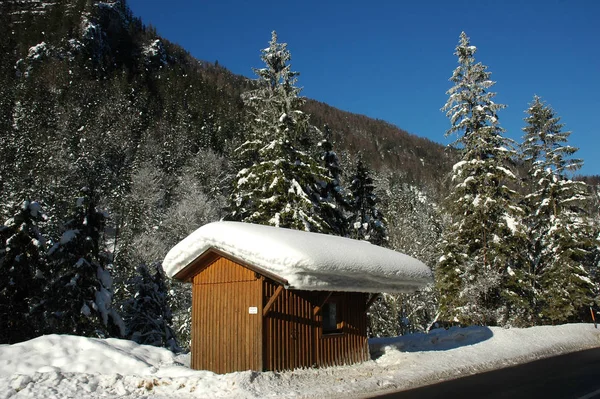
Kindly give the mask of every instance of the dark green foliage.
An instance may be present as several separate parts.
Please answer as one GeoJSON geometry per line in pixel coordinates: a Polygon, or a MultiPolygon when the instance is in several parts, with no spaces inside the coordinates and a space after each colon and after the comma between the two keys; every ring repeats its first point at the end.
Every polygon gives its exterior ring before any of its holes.
{"type": "Polygon", "coordinates": [[[44,324],[40,309],[42,288],[46,277],[46,263],[44,257],[46,242],[39,229],[39,223],[43,221],[44,217],[39,203],[26,200],[22,203],[13,217],[5,221],[0,227],[0,326],[0,343],[14,343],[27,340],[40,335],[44,324]]]}
{"type": "Polygon", "coordinates": [[[497,111],[506,106],[493,102],[494,93],[487,90],[493,86],[487,67],[474,60],[475,47],[470,45],[469,39],[463,31],[456,49],[459,64],[450,79],[455,85],[447,92],[449,98],[444,108],[452,124],[446,135],[457,133],[458,137],[455,143],[461,154],[461,159],[453,168],[452,181],[455,185],[447,201],[447,208],[451,218],[451,223],[445,233],[443,254],[436,269],[437,285],[441,295],[442,319],[468,324],[494,325],[514,322],[515,316],[512,312],[513,298],[518,299],[521,292],[514,292],[509,282],[520,270],[522,263],[515,254],[520,253],[521,226],[519,222],[522,211],[517,205],[516,193],[509,188],[515,177],[508,167],[512,153],[510,141],[502,136],[503,131],[498,122],[497,111]]]}
{"type": "Polygon", "coordinates": [[[530,272],[529,283],[533,292],[532,305],[532,316],[536,324],[543,323],[556,323],[579,319],[580,313],[593,303],[595,286],[589,276],[597,266],[592,263],[593,253],[598,246],[597,233],[585,209],[588,198],[588,190],[585,182],[568,179],[567,172],[577,170],[582,164],[582,160],[570,158],[578,150],[566,144],[571,132],[563,131],[563,125],[552,109],[535,96],[528,113],[521,152],[528,169],[526,188],[528,192],[525,203],[528,210],[525,222],[530,233],[527,257],[530,272]]]}
{"type": "Polygon", "coordinates": [[[252,223],[265,224],[302,230],[326,232],[332,229],[318,212],[319,201],[316,189],[319,180],[326,181],[324,174],[315,175],[315,162],[307,155],[297,151],[289,142],[275,139],[268,147],[261,148],[259,162],[239,172],[237,184],[233,192],[233,200],[232,209],[236,209],[232,214],[232,219],[252,223]]]}
{"type": "Polygon", "coordinates": [[[321,182],[328,182],[327,171],[318,165],[309,153],[315,129],[309,125],[308,118],[299,108],[304,101],[299,95],[300,89],[295,86],[298,73],[291,71],[289,63],[291,57],[286,44],[277,42],[277,34],[273,32],[269,47],[262,51],[261,59],[265,62],[265,68],[254,70],[258,76],[257,89],[244,93],[244,100],[249,109],[248,136],[245,141],[236,151],[238,165],[243,168],[237,173],[230,199],[230,218],[234,220],[309,231],[328,232],[333,229],[320,214],[320,195],[321,182]]]}
{"type": "Polygon", "coordinates": [[[553,256],[544,269],[538,271],[538,286],[536,290],[537,298],[536,304],[537,316],[542,323],[560,324],[570,321],[579,321],[581,316],[594,302],[595,287],[590,277],[589,265],[585,262],[587,255],[598,245],[592,234],[591,226],[568,212],[564,212],[552,221],[552,227],[548,234],[547,248],[543,252],[551,252],[553,256]]]}
{"type": "Polygon", "coordinates": [[[383,294],[377,298],[368,310],[368,323],[367,328],[369,337],[395,337],[401,335],[402,317],[400,304],[396,303],[399,296],[395,295],[383,294]]]}
{"type": "Polygon", "coordinates": [[[82,197],[78,198],[72,217],[64,226],[64,231],[60,239],[48,252],[49,264],[49,274],[45,294],[44,308],[48,325],[46,332],[51,333],[69,334],[96,337],[121,336],[120,327],[122,323],[119,316],[111,306],[112,294],[112,280],[107,265],[106,255],[101,246],[105,223],[105,215],[97,210],[93,191],[85,187],[82,191],[82,197]]]}
{"type": "Polygon", "coordinates": [[[154,272],[144,264],[138,265],[136,274],[129,282],[129,291],[134,295],[123,304],[123,318],[125,322],[127,331],[126,337],[140,344],[165,347],[173,351],[180,351],[172,326],[172,315],[169,303],[169,297],[165,274],[159,263],[153,265],[154,272]]]}
{"type": "Polygon", "coordinates": [[[349,188],[352,197],[351,202],[351,215],[349,219],[350,225],[350,237],[355,239],[366,240],[376,245],[385,246],[388,239],[385,218],[378,206],[378,201],[373,180],[371,176],[371,172],[364,163],[361,155],[359,155],[356,164],[355,170],[351,180],[351,184],[349,188]]]}
{"type": "Polygon", "coordinates": [[[433,284],[430,284],[419,291],[409,294],[383,294],[378,297],[368,311],[368,335],[371,337],[393,337],[420,332],[427,332],[433,327],[437,320],[438,315],[437,310],[437,299],[433,284]]]}
{"type": "Polygon", "coordinates": [[[320,192],[321,201],[320,205],[322,217],[332,229],[332,233],[341,236],[347,236],[349,233],[348,221],[346,215],[350,210],[350,198],[342,186],[341,183],[342,172],[336,152],[333,149],[333,145],[331,141],[331,131],[328,125],[324,125],[324,138],[319,144],[322,163],[327,172],[328,181],[320,182],[321,189],[320,192]]]}

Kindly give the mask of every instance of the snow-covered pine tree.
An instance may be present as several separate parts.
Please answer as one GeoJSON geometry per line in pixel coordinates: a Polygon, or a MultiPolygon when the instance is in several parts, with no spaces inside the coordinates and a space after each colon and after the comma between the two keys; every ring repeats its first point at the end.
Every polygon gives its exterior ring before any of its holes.
{"type": "Polygon", "coordinates": [[[392,294],[384,293],[378,297],[368,311],[368,335],[371,337],[393,337],[420,332],[427,332],[437,323],[438,319],[437,293],[433,284],[429,284],[422,289],[414,293],[408,294],[392,294]]]}
{"type": "Polygon", "coordinates": [[[127,328],[126,338],[142,344],[165,347],[173,351],[180,351],[172,326],[173,319],[170,306],[168,289],[164,272],[160,263],[152,265],[153,271],[145,264],[137,266],[137,273],[129,282],[130,287],[129,291],[133,294],[132,298],[128,299],[123,306],[123,318],[127,328]]]}
{"type": "Polygon", "coordinates": [[[378,206],[378,199],[375,193],[375,185],[371,176],[371,172],[362,160],[362,154],[358,154],[355,171],[351,179],[351,185],[349,189],[352,197],[351,200],[350,233],[350,237],[359,240],[366,240],[376,245],[385,246],[388,240],[385,217],[378,206]]]}
{"type": "Polygon", "coordinates": [[[274,31],[268,48],[262,50],[261,58],[267,67],[253,70],[258,76],[257,89],[244,93],[243,100],[250,111],[248,139],[236,150],[236,156],[245,166],[237,174],[230,199],[230,219],[241,221],[309,231],[328,232],[333,230],[320,215],[320,207],[319,182],[328,182],[327,171],[318,165],[309,153],[310,138],[313,130],[309,124],[309,116],[299,109],[305,100],[299,94],[301,89],[295,86],[298,74],[292,71],[289,63],[291,56],[286,43],[277,43],[277,36],[274,31]]]}
{"type": "Polygon", "coordinates": [[[597,310],[600,306],[600,182],[600,176],[596,176],[596,185],[592,182],[587,186],[591,188],[591,195],[590,208],[592,211],[590,212],[594,230],[593,236],[595,237],[596,246],[589,255],[589,259],[587,263],[592,266],[590,272],[592,281],[595,287],[594,293],[595,297],[595,305],[597,310]]]}
{"type": "Polygon", "coordinates": [[[461,159],[453,166],[452,180],[455,184],[447,200],[451,223],[445,233],[442,255],[436,269],[438,289],[441,295],[440,303],[443,320],[469,324],[493,325],[510,323],[511,319],[523,313],[521,296],[526,294],[519,291],[518,282],[523,272],[516,257],[520,252],[517,237],[521,234],[520,211],[515,198],[516,193],[507,186],[516,180],[508,165],[512,155],[511,142],[502,135],[503,131],[498,122],[497,112],[506,106],[493,102],[495,93],[488,91],[494,85],[486,66],[475,62],[476,47],[471,45],[468,37],[462,32],[454,54],[458,56],[458,65],[450,79],[455,85],[448,91],[449,99],[442,109],[450,119],[451,126],[446,135],[457,133],[458,137],[454,144],[460,150],[461,159]]]}
{"type": "Polygon", "coordinates": [[[527,111],[525,133],[521,149],[524,160],[528,168],[527,188],[529,192],[526,197],[527,215],[525,220],[529,233],[529,252],[528,256],[531,287],[534,294],[532,306],[534,320],[538,323],[554,323],[577,319],[578,314],[593,302],[594,288],[590,278],[590,264],[586,264],[587,255],[597,246],[594,236],[593,225],[583,209],[588,195],[586,184],[581,181],[574,181],[568,178],[567,173],[580,169],[582,160],[572,158],[577,149],[566,144],[571,133],[563,130],[564,126],[551,107],[547,105],[536,95],[527,111]]]}
{"type": "Polygon", "coordinates": [[[390,248],[407,254],[416,258],[433,267],[441,255],[440,250],[440,243],[444,226],[443,216],[440,208],[428,193],[418,186],[404,182],[405,178],[397,173],[388,173],[380,180],[384,195],[380,195],[382,208],[386,216],[390,248]]]}
{"type": "Polygon", "coordinates": [[[401,297],[401,295],[394,295],[386,293],[382,293],[373,303],[369,309],[367,314],[368,318],[367,331],[369,337],[396,337],[402,335],[402,325],[403,321],[401,304],[397,302],[401,297]]]}
{"type": "Polygon", "coordinates": [[[350,199],[341,184],[341,170],[336,152],[333,149],[333,144],[331,141],[331,131],[328,125],[324,125],[324,139],[318,144],[322,154],[321,158],[324,167],[328,173],[329,181],[321,183],[321,187],[320,195],[322,199],[321,205],[322,217],[331,227],[334,234],[341,236],[347,236],[349,229],[346,214],[350,209],[350,199]]]}
{"type": "Polygon", "coordinates": [[[81,196],[77,199],[72,218],[64,226],[64,231],[59,241],[54,244],[48,252],[50,279],[45,291],[45,310],[49,333],[58,333],[97,337],[122,336],[124,332],[124,326],[120,317],[111,305],[112,297],[112,278],[107,265],[107,257],[101,246],[106,215],[96,209],[95,192],[85,186],[81,191],[81,196]]]}
{"type": "Polygon", "coordinates": [[[0,327],[0,343],[6,343],[10,344],[30,339],[42,334],[43,320],[39,308],[41,301],[41,294],[46,268],[44,256],[46,241],[39,230],[39,224],[45,217],[38,202],[26,200],[20,206],[14,217],[8,219],[0,227],[0,327]]]}

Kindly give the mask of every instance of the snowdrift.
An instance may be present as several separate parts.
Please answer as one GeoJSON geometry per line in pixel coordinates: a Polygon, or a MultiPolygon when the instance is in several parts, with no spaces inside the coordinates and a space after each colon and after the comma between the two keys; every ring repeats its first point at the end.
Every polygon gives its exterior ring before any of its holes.
{"type": "Polygon", "coordinates": [[[138,398],[150,395],[154,398],[258,398],[268,397],[301,398],[350,397],[385,390],[405,389],[434,381],[485,371],[557,354],[600,346],[600,330],[589,324],[571,324],[569,325],[511,329],[476,327],[433,330],[430,334],[417,334],[394,338],[374,339],[369,342],[375,360],[356,365],[321,369],[304,369],[279,373],[250,371],[219,375],[205,371],[195,371],[185,367],[189,360],[187,355],[176,355],[165,349],[141,345],[130,341],[115,339],[97,339],[63,335],[50,335],[13,345],[0,345],[0,398],[96,398],[105,397],[138,398]]]}

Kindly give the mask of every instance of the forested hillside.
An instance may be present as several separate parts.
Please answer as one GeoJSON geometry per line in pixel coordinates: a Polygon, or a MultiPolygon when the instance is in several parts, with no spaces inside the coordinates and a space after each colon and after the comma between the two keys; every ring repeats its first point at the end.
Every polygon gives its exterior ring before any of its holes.
{"type": "MultiPolygon", "coordinates": [[[[125,1],[65,0],[47,1],[1,0],[0,5],[0,217],[0,322],[10,328],[0,335],[0,342],[13,342],[52,332],[125,337],[176,349],[175,335],[185,347],[189,332],[189,289],[165,281],[160,264],[168,249],[199,226],[224,218],[300,228],[363,239],[407,253],[435,268],[442,254],[454,250],[486,257],[490,248],[466,249],[477,237],[456,238],[460,229],[448,228],[473,209],[451,210],[463,195],[451,196],[456,184],[472,182],[467,173],[451,166],[471,162],[464,157],[464,142],[451,149],[408,133],[388,123],[339,110],[319,102],[302,98],[285,59],[278,66],[263,54],[266,65],[256,80],[234,75],[221,66],[198,60],[132,15],[125,1]],[[138,321],[136,313],[148,311],[153,315],[148,326],[138,321]],[[280,165],[288,161],[288,168],[266,170],[265,164],[280,165]],[[276,82],[269,92],[264,81],[276,82]],[[260,196],[270,200],[256,205],[260,196]],[[159,337],[150,331],[164,331],[159,337]]],[[[581,319],[598,293],[598,177],[580,177],[577,211],[560,225],[567,229],[586,212],[585,248],[566,242],[574,270],[581,266],[591,284],[572,310],[563,306],[558,315],[534,317],[530,307],[517,317],[456,318],[448,309],[479,305],[478,300],[437,301],[445,288],[430,288],[410,298],[384,295],[373,307],[371,333],[377,335],[423,330],[436,321],[524,325],[581,319]]],[[[494,208],[495,222],[506,205],[515,211],[510,220],[521,218],[527,205],[528,175],[540,174],[535,160],[510,153],[493,168],[513,168],[515,178],[506,184],[518,197],[499,187],[488,195],[507,200],[494,208]]],[[[457,259],[441,267],[451,271],[442,278],[458,297],[473,265],[459,265],[457,259]]],[[[518,284],[506,270],[526,270],[529,261],[521,259],[503,272],[503,279],[480,277],[499,285],[518,284]]],[[[540,286],[534,281],[522,295],[526,303],[539,305],[540,286]]],[[[511,241],[511,246],[498,250],[497,264],[505,265],[507,254],[525,241],[511,241]]],[[[473,295],[511,296],[515,292],[492,287],[473,295]]],[[[273,36],[270,47],[278,55],[288,50],[273,36]]],[[[485,301],[485,308],[505,308],[506,302],[485,301]]],[[[562,173],[545,177],[554,182],[566,179],[562,173]]],[[[559,227],[555,223],[539,231],[540,236],[559,227]]],[[[481,221],[489,216],[486,209],[476,212],[481,221]]],[[[531,228],[543,225],[542,221],[528,220],[531,228]]],[[[539,259],[541,251],[520,255],[539,259]]],[[[509,307],[522,306],[520,301],[511,301],[509,307]]],[[[539,190],[554,191],[552,184],[539,190]]],[[[258,60],[248,60],[249,69],[258,60]]]]}

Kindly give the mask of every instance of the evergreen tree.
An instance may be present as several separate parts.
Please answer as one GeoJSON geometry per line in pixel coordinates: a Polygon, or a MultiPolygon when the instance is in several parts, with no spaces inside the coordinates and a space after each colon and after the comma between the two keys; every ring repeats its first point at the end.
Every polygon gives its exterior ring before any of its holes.
{"type": "Polygon", "coordinates": [[[385,218],[378,206],[378,199],[375,193],[375,186],[369,169],[364,163],[362,159],[362,155],[359,154],[356,165],[350,188],[352,198],[351,202],[350,231],[351,238],[362,240],[366,240],[376,245],[385,246],[388,239],[385,218]]]}
{"type": "Polygon", "coordinates": [[[48,332],[97,337],[122,336],[124,332],[121,318],[111,306],[112,296],[112,279],[107,264],[107,257],[101,247],[106,215],[96,209],[96,201],[93,190],[83,187],[82,194],[77,200],[72,219],[65,223],[63,233],[59,241],[53,245],[48,252],[50,267],[50,279],[45,294],[45,309],[48,326],[48,332]]]}
{"type": "Polygon", "coordinates": [[[331,227],[334,234],[341,236],[347,236],[349,231],[347,219],[345,215],[350,209],[350,200],[340,182],[341,176],[341,170],[336,152],[333,149],[333,145],[331,141],[331,131],[328,125],[324,126],[324,138],[319,144],[323,166],[327,171],[329,181],[321,182],[321,188],[320,195],[322,200],[321,204],[322,216],[331,227]]]}
{"type": "Polygon", "coordinates": [[[39,224],[45,217],[38,202],[28,200],[23,202],[15,216],[7,220],[0,227],[0,326],[0,343],[6,343],[10,344],[30,339],[42,334],[43,320],[39,309],[41,302],[41,289],[45,276],[46,266],[44,256],[46,241],[39,230],[39,224]]]}
{"type": "Polygon", "coordinates": [[[179,350],[174,332],[172,328],[172,315],[168,299],[168,289],[164,272],[161,265],[158,263],[153,265],[154,273],[144,264],[139,265],[137,269],[137,275],[129,281],[130,289],[134,296],[125,302],[123,315],[127,331],[126,337],[140,344],[165,347],[173,351],[179,350]]]}
{"type": "Polygon", "coordinates": [[[420,332],[428,332],[437,321],[438,314],[437,297],[432,283],[422,289],[414,293],[408,294],[390,294],[384,293],[376,299],[368,312],[368,335],[371,337],[393,337],[420,332]]]}
{"type": "Polygon", "coordinates": [[[587,188],[585,182],[569,180],[566,173],[580,169],[582,160],[572,158],[577,149],[566,144],[570,133],[562,130],[564,126],[551,107],[544,104],[540,98],[536,96],[527,111],[525,133],[521,150],[528,169],[527,187],[530,192],[526,198],[527,211],[526,223],[530,233],[528,257],[531,287],[534,294],[532,300],[533,316],[537,322],[553,323],[571,320],[593,302],[594,288],[590,278],[590,264],[586,264],[586,260],[597,245],[594,238],[593,227],[584,210],[585,202],[587,198],[587,188]]]}
{"type": "Polygon", "coordinates": [[[369,337],[396,337],[402,335],[402,326],[403,322],[401,305],[397,301],[402,297],[399,295],[394,295],[383,293],[376,299],[369,309],[367,314],[368,318],[367,328],[369,337]]]}
{"type": "MultiPolygon", "coordinates": [[[[441,211],[437,205],[423,189],[405,182],[406,177],[392,172],[381,179],[381,205],[386,216],[389,239],[388,244],[390,248],[409,255],[418,259],[433,268],[441,255],[440,251],[443,222],[441,211]]],[[[375,302],[369,315],[371,320],[375,316],[396,321],[396,325],[391,329],[381,329],[371,321],[370,327],[371,333],[378,336],[397,335],[403,335],[409,333],[427,331],[437,320],[439,310],[438,295],[432,283],[416,293],[387,295],[375,302]],[[378,307],[382,301],[386,302],[385,306],[378,307]]],[[[383,328],[386,324],[379,323],[383,328]]]]}
{"type": "MultiPolygon", "coordinates": [[[[593,237],[595,237],[595,242],[600,243],[600,176],[596,176],[596,185],[592,181],[588,186],[592,191],[591,200],[589,204],[592,211],[588,211],[592,216],[592,223],[594,227],[593,237]]],[[[592,281],[595,287],[594,292],[595,303],[596,307],[600,306],[600,244],[598,244],[593,249],[589,255],[587,263],[591,265],[590,272],[592,281]]],[[[600,313],[596,318],[600,318],[600,313]]]]}
{"type": "Polygon", "coordinates": [[[268,48],[263,50],[261,58],[266,64],[265,68],[254,70],[258,76],[257,89],[245,93],[243,97],[245,104],[250,108],[249,137],[236,151],[236,155],[243,167],[237,174],[230,199],[230,218],[234,220],[311,231],[328,232],[333,230],[320,215],[319,182],[328,182],[326,171],[316,163],[309,154],[311,131],[308,115],[299,110],[304,101],[299,95],[301,89],[295,86],[298,73],[292,71],[289,62],[291,57],[286,44],[277,42],[277,36],[274,31],[268,48]]]}
{"type": "Polygon", "coordinates": [[[390,248],[407,254],[416,258],[433,267],[441,255],[440,250],[440,244],[444,227],[443,215],[440,208],[431,195],[420,187],[404,182],[404,178],[395,173],[389,173],[381,181],[382,185],[381,206],[386,216],[390,248]]]}
{"type": "Polygon", "coordinates": [[[520,298],[527,293],[521,292],[517,282],[524,276],[518,262],[520,225],[519,220],[521,211],[516,205],[515,192],[507,186],[516,179],[507,166],[512,154],[510,141],[502,136],[503,130],[498,123],[497,112],[506,106],[493,102],[495,93],[488,91],[494,85],[486,66],[475,62],[476,47],[471,45],[468,36],[463,32],[456,50],[459,65],[450,79],[455,85],[447,92],[449,99],[443,108],[452,125],[446,134],[458,133],[455,145],[461,153],[461,160],[454,165],[452,179],[454,186],[447,200],[451,223],[445,234],[442,255],[436,269],[442,316],[446,320],[469,324],[473,323],[486,325],[505,324],[516,314],[521,314],[523,304],[520,298]]]}

